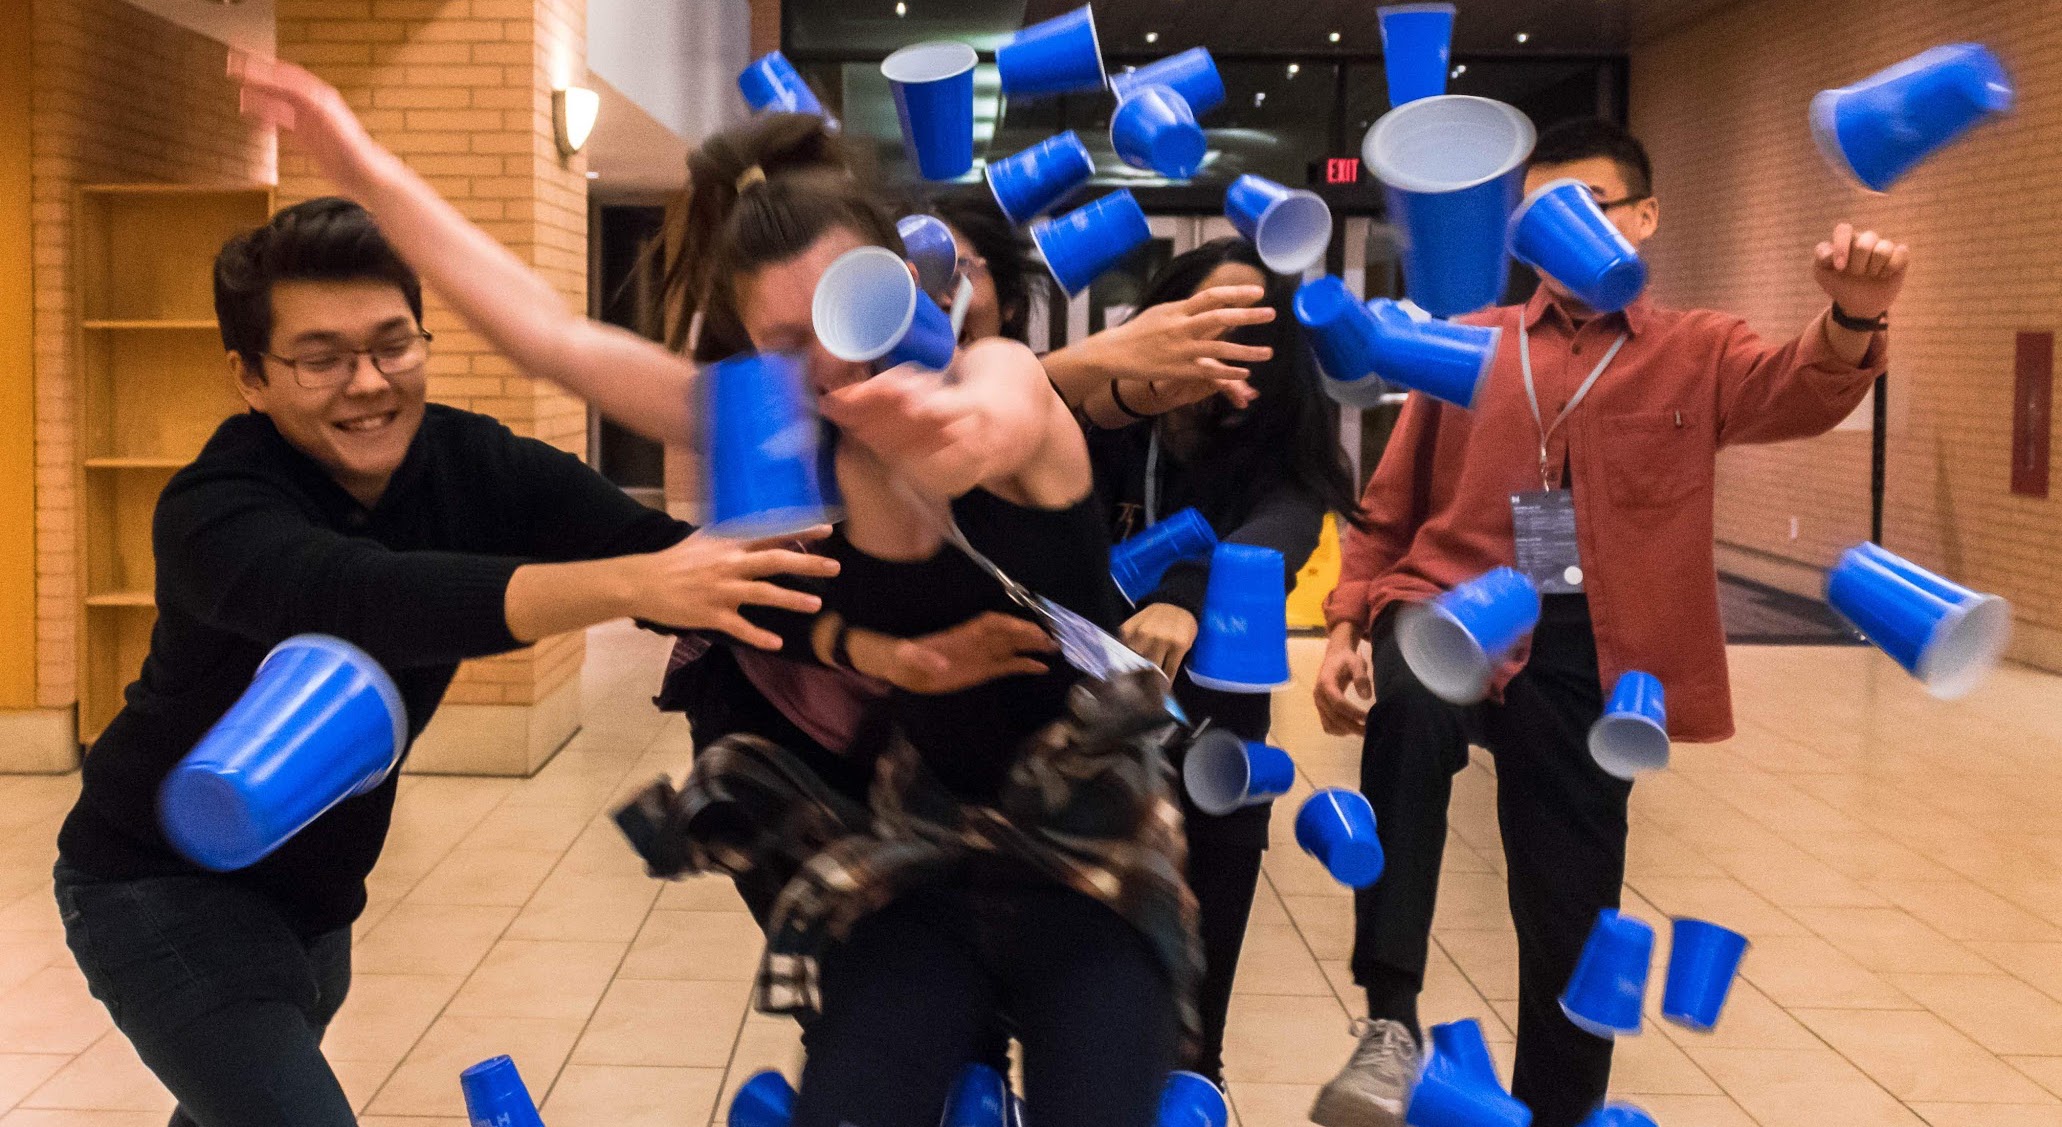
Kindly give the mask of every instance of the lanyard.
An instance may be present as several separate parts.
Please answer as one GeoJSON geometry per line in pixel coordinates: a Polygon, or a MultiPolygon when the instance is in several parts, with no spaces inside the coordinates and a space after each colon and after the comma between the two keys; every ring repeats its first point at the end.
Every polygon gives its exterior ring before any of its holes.
{"type": "Polygon", "coordinates": [[[1151,426],[1144,479],[1143,508],[1144,526],[1149,527],[1157,521],[1159,448],[1160,444],[1159,423],[1157,418],[1151,426]]]}
{"type": "Polygon", "coordinates": [[[1524,385],[1539,434],[1539,471],[1543,491],[1550,488],[1548,469],[1548,441],[1552,433],[1568,418],[1608,367],[1628,339],[1628,334],[1621,333],[1550,426],[1545,423],[1541,414],[1535,388],[1525,319],[1521,315],[1519,325],[1519,339],[1524,385]]]}

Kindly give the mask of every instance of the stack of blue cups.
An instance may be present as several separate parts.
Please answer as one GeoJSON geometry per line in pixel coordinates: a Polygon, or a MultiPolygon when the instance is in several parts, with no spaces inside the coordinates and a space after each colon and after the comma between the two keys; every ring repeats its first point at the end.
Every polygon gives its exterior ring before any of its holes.
{"type": "Polygon", "coordinates": [[[1998,662],[2009,644],[2012,625],[2011,604],[1996,596],[1976,592],[1937,575],[1874,544],[1868,542],[1848,549],[1827,576],[1826,600],[1858,631],[1922,682],[1930,693],[1943,699],[1955,699],[1973,690],[1998,662]]]}
{"type": "Polygon", "coordinates": [[[1810,105],[1810,120],[1816,145],[1836,172],[1869,190],[1883,192],[1913,167],[1987,119],[2011,110],[2016,92],[1995,55],[1977,43],[1960,43],[1933,48],[1852,86],[1819,92],[1810,105]]]}
{"type": "Polygon", "coordinates": [[[1445,94],[1449,74],[1450,48],[1456,11],[1453,3],[1408,3],[1377,8],[1390,103],[1392,107],[1445,94]]]}
{"type": "Polygon", "coordinates": [[[1410,606],[1397,619],[1397,643],[1411,671],[1432,693],[1454,704],[1471,704],[1484,699],[1497,666],[1536,626],[1541,607],[1538,589],[1524,574],[1502,566],[1438,596],[1429,603],[1410,606]]]}
{"type": "Polygon", "coordinates": [[[1233,693],[1264,693],[1284,686],[1291,681],[1287,650],[1285,563],[1281,552],[1270,548],[1221,542],[1213,551],[1198,635],[1186,665],[1189,678],[1202,687],[1233,693]]]}
{"type": "Polygon", "coordinates": [[[924,292],[904,258],[883,247],[866,245],[844,253],[823,272],[813,296],[812,317],[817,337],[827,352],[845,361],[874,363],[883,369],[908,363],[940,372],[949,367],[955,352],[955,337],[949,316],[924,292]]]}
{"type": "Polygon", "coordinates": [[[1403,229],[1403,261],[1407,294],[1418,307],[1441,317],[1473,311],[1495,303],[1506,281],[1506,238],[1508,221],[1522,193],[1525,165],[1537,136],[1526,114],[1504,103],[1471,96],[1445,95],[1416,99],[1387,111],[1363,139],[1363,161],[1384,186],[1390,220],[1403,229]]]}
{"type": "Polygon", "coordinates": [[[1404,1121],[1412,1127],[1530,1127],[1532,1111],[1502,1088],[1478,1021],[1472,1019],[1435,1025],[1430,1031],[1430,1049],[1405,1105],[1404,1121]]]}
{"type": "Polygon", "coordinates": [[[984,176],[998,205],[1013,224],[1026,224],[1063,202],[1068,196],[1091,179],[1094,172],[1093,158],[1077,134],[1071,129],[987,166],[984,176]]]}
{"type": "Polygon", "coordinates": [[[749,107],[755,112],[779,112],[817,115],[835,123],[825,111],[820,101],[792,65],[780,51],[776,50],[754,61],[740,73],[737,80],[740,91],[749,107]]]}
{"type": "Polygon", "coordinates": [[[974,70],[979,57],[972,46],[955,41],[935,41],[902,48],[884,59],[880,69],[890,83],[907,152],[922,178],[934,181],[955,179],[972,169],[974,153],[974,70]]]}
{"type": "Polygon", "coordinates": [[[1106,85],[1106,73],[1090,5],[1084,6],[1022,30],[997,51],[997,65],[1003,93],[1012,98],[1062,94],[1101,89],[1106,85]]]}
{"type": "Polygon", "coordinates": [[[1028,232],[1055,280],[1070,297],[1081,292],[1101,275],[1152,238],[1145,214],[1129,190],[1117,190],[1062,215],[1033,223],[1028,232]]]}
{"type": "Polygon", "coordinates": [[[1134,605],[1157,588],[1168,570],[1177,562],[1206,558],[1218,544],[1215,532],[1199,511],[1193,508],[1185,508],[1126,539],[1111,551],[1111,573],[1122,594],[1134,605]]]}
{"type": "Polygon", "coordinates": [[[464,1069],[460,1076],[462,1093],[471,1127],[543,1127],[541,1118],[511,1058],[503,1054],[464,1069]]]}
{"type": "Polygon", "coordinates": [[[407,744],[407,718],[399,690],[376,661],[352,644],[327,635],[305,634],[281,642],[261,662],[248,689],[164,779],[159,792],[159,821],[168,840],[184,857],[212,871],[233,871],[257,863],[340,801],[371,791],[387,778],[407,744]]]}
{"type": "Polygon", "coordinates": [[[830,516],[820,477],[825,452],[801,360],[784,353],[738,355],[704,370],[708,511],[707,533],[744,540],[785,535],[827,522],[830,516]]]}

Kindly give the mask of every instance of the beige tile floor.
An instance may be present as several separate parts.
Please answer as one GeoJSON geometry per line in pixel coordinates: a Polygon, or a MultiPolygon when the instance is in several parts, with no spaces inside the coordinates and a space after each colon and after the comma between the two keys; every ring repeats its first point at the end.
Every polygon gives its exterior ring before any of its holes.
{"type": "MultiPolygon", "coordinates": [[[[1670,1127],[2062,1127],[2062,680],[2008,668],[1964,702],[1934,702],[1884,659],[1866,650],[1755,648],[1732,653],[1741,734],[1723,745],[1678,748],[1673,769],[1636,787],[1626,907],[1653,922],[1670,913],[1702,914],[1749,932],[1755,943],[1720,1029],[1701,1036],[1658,1021],[1621,1045],[1613,1088],[1670,1127]]],[[[462,1125],[458,1069],[493,1053],[513,1053],[553,1127],[635,1127],[719,1123],[729,1091],[755,1069],[798,1065],[793,1024],[747,1011],[758,934],[724,881],[649,882],[605,816],[612,801],[658,773],[685,770],[690,747],[683,723],[647,705],[664,646],[627,628],[602,628],[591,640],[584,731],[533,780],[406,778],[391,840],[360,927],[355,990],[329,1036],[328,1052],[370,1127],[462,1125]]],[[[0,778],[0,1127],[156,1127],[171,1103],[86,992],[64,948],[47,886],[55,826],[76,791],[76,778],[0,778]]],[[[1349,1051],[1348,1018],[1361,1007],[1346,967],[1351,939],[1349,897],[1288,841],[1294,796],[1282,806],[1234,1003],[1227,1067],[1242,1127],[1301,1124],[1312,1095],[1349,1051]]],[[[1517,989],[1488,763],[1481,755],[1458,780],[1424,1014],[1433,1021],[1478,1016],[1507,1070],[1517,989]]],[[[1277,736],[1303,769],[1300,787],[1353,784],[1358,745],[1318,733],[1301,687],[1281,695],[1277,736]]],[[[1306,684],[1316,651],[1299,640],[1296,659],[1306,684]]]]}

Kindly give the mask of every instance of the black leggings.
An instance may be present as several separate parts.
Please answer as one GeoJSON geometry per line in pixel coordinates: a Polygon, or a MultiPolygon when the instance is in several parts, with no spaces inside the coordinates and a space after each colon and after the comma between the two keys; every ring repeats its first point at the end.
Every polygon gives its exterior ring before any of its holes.
{"type": "MultiPolygon", "coordinates": [[[[1205,964],[1197,995],[1203,1037],[1195,1056],[1184,1066],[1222,1083],[1223,1042],[1234,981],[1268,842],[1270,806],[1251,806],[1221,817],[1205,814],[1190,802],[1184,786],[1181,793],[1188,848],[1187,878],[1199,908],[1199,928],[1205,964]]],[[[1266,739],[1272,722],[1269,694],[1233,694],[1201,688],[1184,674],[1175,679],[1175,697],[1192,719],[1209,718],[1213,725],[1252,742],[1266,739]]]]}
{"type": "Polygon", "coordinates": [[[1165,1078],[1176,1065],[1177,1019],[1169,977],[1141,934],[1107,907],[1079,893],[1046,883],[1000,883],[985,879],[911,892],[861,921],[822,961],[823,1014],[811,1023],[808,1056],[791,1127],[936,1127],[951,1085],[976,1053],[996,1011],[1010,1014],[1024,1049],[1025,1105],[1040,1127],[1152,1127],[1165,1078]]]}

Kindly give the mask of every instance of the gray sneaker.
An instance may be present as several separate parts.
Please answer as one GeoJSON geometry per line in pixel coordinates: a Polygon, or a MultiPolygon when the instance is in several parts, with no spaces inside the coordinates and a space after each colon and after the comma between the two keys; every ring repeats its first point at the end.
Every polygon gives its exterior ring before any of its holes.
{"type": "Polygon", "coordinates": [[[1321,1127],[1403,1127],[1405,1106],[1420,1068],[1419,1046],[1408,1030],[1397,1021],[1356,1019],[1351,1030],[1360,1041],[1346,1067],[1319,1092],[1310,1114],[1311,1121],[1321,1127]]]}

